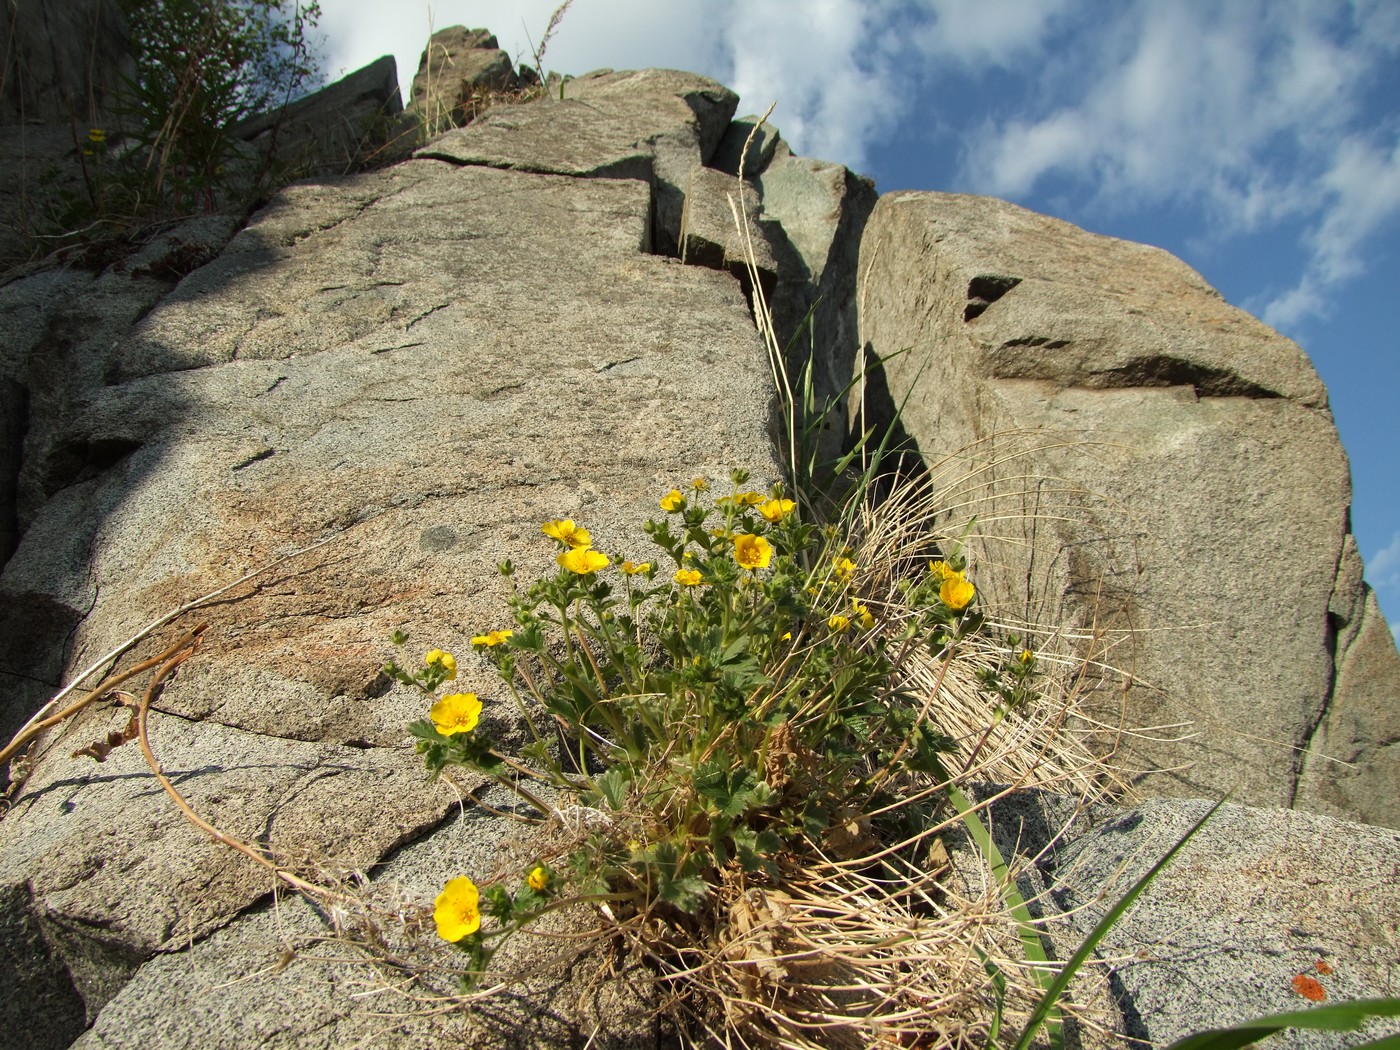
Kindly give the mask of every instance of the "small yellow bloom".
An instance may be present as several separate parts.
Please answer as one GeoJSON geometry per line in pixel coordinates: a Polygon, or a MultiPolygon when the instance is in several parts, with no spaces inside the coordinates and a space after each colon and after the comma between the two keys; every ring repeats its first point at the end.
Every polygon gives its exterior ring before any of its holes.
{"type": "Polygon", "coordinates": [[[626,575],[634,575],[646,573],[651,570],[651,562],[636,563],[630,560],[625,560],[620,568],[626,575]]]}
{"type": "Polygon", "coordinates": [[[589,575],[610,564],[609,559],[601,553],[588,548],[575,548],[564,552],[557,556],[556,560],[558,564],[569,571],[579,575],[589,575]]]}
{"type": "Polygon", "coordinates": [[[856,566],[854,562],[848,557],[839,557],[833,564],[833,569],[838,579],[844,582],[850,579],[855,572],[856,566]]]}
{"type": "Polygon", "coordinates": [[[425,654],[424,660],[426,665],[439,665],[446,673],[446,680],[455,680],[457,673],[457,663],[453,654],[437,649],[432,649],[425,654]]]}
{"type": "Polygon", "coordinates": [[[591,537],[588,530],[576,526],[572,519],[551,520],[543,525],[541,531],[548,536],[557,540],[572,549],[587,548],[591,543],[591,537]]]}
{"type": "Polygon", "coordinates": [[[751,570],[767,567],[772,559],[773,547],[765,538],[751,534],[740,534],[733,539],[735,559],[741,567],[751,570]]]}
{"type": "Polygon", "coordinates": [[[488,647],[493,647],[502,643],[513,636],[513,630],[508,629],[504,630],[494,630],[482,635],[475,636],[470,640],[474,646],[478,645],[488,647]]]}
{"type": "Polygon", "coordinates": [[[1019,655],[1020,661],[1024,664],[1029,664],[1034,659],[1034,655],[1030,649],[1023,649],[1019,655]]]}
{"type": "Polygon", "coordinates": [[[106,134],[104,129],[100,128],[90,128],[87,136],[89,141],[95,144],[103,144],[106,140],[106,134]]]}
{"type": "Polygon", "coordinates": [[[685,502],[684,497],[678,489],[672,489],[669,493],[660,500],[660,505],[663,510],[669,513],[675,512],[683,507],[685,502]]]}
{"type": "Polygon", "coordinates": [[[829,618],[827,622],[828,628],[835,633],[842,633],[850,627],[851,621],[847,616],[836,614],[829,618]]]}
{"type": "Polygon", "coordinates": [[[474,693],[447,694],[436,702],[430,710],[430,718],[439,732],[445,737],[473,730],[477,725],[483,705],[474,693]]]}
{"type": "Polygon", "coordinates": [[[940,598],[947,607],[955,612],[963,609],[973,600],[975,593],[975,586],[963,577],[961,573],[949,571],[943,578],[943,582],[940,586],[940,598]]]}
{"type": "Polygon", "coordinates": [[[855,620],[863,630],[868,630],[873,627],[875,623],[875,619],[866,606],[857,601],[853,603],[853,616],[855,620]]]}
{"type": "Polygon", "coordinates": [[[543,892],[547,886],[550,880],[549,872],[542,866],[537,866],[529,872],[526,880],[529,887],[537,892],[543,892]]]}
{"type": "Polygon", "coordinates": [[[791,630],[783,634],[781,638],[782,641],[790,641],[792,637],[791,630]]]}
{"type": "Polygon", "coordinates": [[[442,939],[454,943],[478,931],[480,927],[479,894],[477,889],[470,879],[463,875],[449,881],[435,900],[434,917],[438,934],[442,939]]]}
{"type": "Polygon", "coordinates": [[[707,480],[700,477],[692,478],[691,487],[697,491],[706,491],[709,487],[707,480]]]}
{"type": "Polygon", "coordinates": [[[758,506],[759,513],[769,522],[776,523],[792,512],[795,508],[795,502],[788,499],[770,499],[758,506]]]}
{"type": "Polygon", "coordinates": [[[930,564],[930,572],[936,577],[941,580],[945,579],[950,575],[956,574],[946,561],[940,560],[933,560],[930,564]]]}
{"type": "Polygon", "coordinates": [[[675,582],[683,586],[696,586],[702,582],[702,575],[698,570],[690,569],[680,569],[674,575],[675,582]]]}
{"type": "Polygon", "coordinates": [[[754,506],[765,502],[766,498],[763,494],[752,491],[748,491],[735,495],[734,500],[737,505],[741,505],[754,506]]]}

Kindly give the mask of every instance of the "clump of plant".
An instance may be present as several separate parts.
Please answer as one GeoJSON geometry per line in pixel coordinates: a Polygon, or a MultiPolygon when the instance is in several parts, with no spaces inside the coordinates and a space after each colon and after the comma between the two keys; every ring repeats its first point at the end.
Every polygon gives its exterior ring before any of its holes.
{"type": "Polygon", "coordinates": [[[116,127],[90,129],[79,155],[81,185],[58,193],[50,208],[48,241],[61,248],[119,238],[144,225],[240,203],[265,191],[269,168],[256,169],[233,130],[237,122],[285,103],[316,82],[318,71],[309,38],[321,14],[316,0],[123,0],[122,8],[130,33],[135,68],[119,96],[116,127]]]}
{"type": "MultiPolygon", "coordinates": [[[[940,729],[931,697],[906,688],[912,661],[947,667],[982,624],[974,585],[955,543],[942,556],[905,561],[900,572],[864,564],[857,538],[803,521],[779,485],[762,492],[746,488],[747,474],[736,470],[729,493],[713,499],[703,478],[661,497],[662,516],[643,526],[655,549],[647,557],[597,550],[586,527],[568,519],[546,522],[541,531],[559,547],[555,574],[523,585],[509,561],[499,567],[512,586],[512,622],[491,625],[471,643],[498,670],[504,693],[527,728],[529,743],[516,754],[507,754],[480,722],[485,702],[473,693],[451,692],[457,660],[435,648],[416,669],[391,661],[385,671],[433,698],[429,717],[409,727],[430,772],[463,766],[495,778],[556,832],[556,845],[510,883],[477,887],[466,874],[449,883],[436,903],[437,929],[469,955],[468,984],[483,972],[500,939],[566,899],[598,901],[664,971],[683,973],[726,941],[731,958],[761,950],[733,925],[743,914],[751,932],[775,902],[820,899],[841,912],[882,879],[881,899],[856,909],[862,922],[897,900],[897,923],[914,922],[932,899],[927,841],[946,806],[944,759],[956,746],[940,729]]],[[[747,981],[805,969],[814,1004],[832,975],[785,961],[784,949],[768,942],[763,966],[733,968],[727,1002],[753,1004],[747,981]]],[[[818,926],[844,927],[827,919],[794,917],[782,937],[813,942],[818,926]]],[[[830,972],[839,950],[815,952],[830,972]]],[[[893,971],[907,965],[899,949],[888,954],[893,971]]],[[[788,1019],[805,1008],[791,1000],[782,1009],[788,1019]]],[[[789,1000],[805,985],[787,981],[789,1000]]]]}

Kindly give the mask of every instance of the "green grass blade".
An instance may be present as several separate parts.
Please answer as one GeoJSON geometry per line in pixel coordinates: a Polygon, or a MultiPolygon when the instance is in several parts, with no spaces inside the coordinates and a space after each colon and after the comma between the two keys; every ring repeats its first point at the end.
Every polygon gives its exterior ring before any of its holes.
{"type": "MultiPolygon", "coordinates": [[[[1214,1029],[1190,1035],[1171,1044],[1168,1050],[1232,1050],[1250,1045],[1270,1035],[1289,1028],[1301,1028],[1331,1031],[1351,1031],[1371,1017],[1400,1017],[1400,998],[1381,998],[1338,1003],[1325,1006],[1267,1016],[1225,1028],[1214,1029]]],[[[1400,1035],[1391,1035],[1365,1044],[1357,1049],[1390,1050],[1400,1046],[1400,1035]]]]}
{"type": "Polygon", "coordinates": [[[1177,842],[1108,912],[1089,934],[1042,997],[1015,1046],[1015,1050],[1026,1050],[1038,1029],[1046,1022],[1059,999],[1084,961],[1132,904],[1195,834],[1199,832],[1225,802],[1223,797],[1190,829],[1177,842]]]}
{"type": "MultiPolygon", "coordinates": [[[[959,816],[988,865],[998,884],[1002,899],[1016,923],[1026,957],[1031,962],[1039,965],[1035,972],[1048,991],[1051,986],[1050,962],[1023,897],[1020,893],[1003,858],[969,799],[955,786],[949,785],[948,790],[950,798],[959,811],[959,816]]],[[[1049,1018],[1048,1033],[1052,1046],[1062,1047],[1061,1022],[1052,1000],[1051,1008],[1042,1019],[1049,1018]]]]}

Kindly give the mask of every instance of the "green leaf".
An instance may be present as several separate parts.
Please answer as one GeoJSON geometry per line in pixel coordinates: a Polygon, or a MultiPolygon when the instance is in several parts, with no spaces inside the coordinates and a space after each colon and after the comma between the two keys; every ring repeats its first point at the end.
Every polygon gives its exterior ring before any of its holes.
{"type": "Polygon", "coordinates": [[[683,911],[694,914],[708,891],[708,887],[702,878],[695,876],[687,876],[675,880],[665,879],[661,880],[658,895],[659,899],[674,906],[683,911]]]}
{"type": "MultiPolygon", "coordinates": [[[[1400,998],[1384,998],[1343,1002],[1314,1008],[1271,1015],[1228,1027],[1208,1030],[1185,1037],[1171,1044],[1168,1050],[1232,1050],[1249,1045],[1272,1034],[1291,1028],[1299,1028],[1330,1031],[1352,1031],[1371,1017],[1400,1017],[1400,998]]],[[[1374,1050],[1400,1048],[1400,1035],[1390,1035],[1363,1045],[1374,1050]]]]}
{"type": "Polygon", "coordinates": [[[595,778],[594,787],[612,810],[619,811],[623,808],[632,781],[623,770],[614,768],[595,778]]]}
{"type": "Polygon", "coordinates": [[[757,779],[754,773],[748,769],[728,770],[717,763],[708,762],[697,768],[694,781],[697,793],[719,813],[727,817],[736,818],[746,812],[755,801],[754,788],[757,779]]]}

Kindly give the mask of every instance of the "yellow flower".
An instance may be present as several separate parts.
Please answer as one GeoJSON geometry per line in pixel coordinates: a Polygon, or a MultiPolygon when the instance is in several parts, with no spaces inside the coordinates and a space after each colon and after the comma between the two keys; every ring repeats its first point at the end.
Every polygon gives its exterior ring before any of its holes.
{"type": "Polygon", "coordinates": [[[828,628],[836,633],[843,632],[848,629],[851,623],[849,618],[839,614],[835,614],[829,618],[827,622],[828,628]]]}
{"type": "Polygon", "coordinates": [[[551,520],[542,526],[543,533],[559,541],[572,549],[587,548],[591,543],[590,533],[585,529],[574,525],[573,519],[551,520]]]}
{"type": "Polygon", "coordinates": [[[792,637],[791,631],[783,633],[781,640],[784,641],[790,641],[792,637]]]}
{"type": "Polygon", "coordinates": [[[839,557],[833,564],[833,569],[838,579],[844,582],[850,579],[854,573],[856,566],[854,562],[848,557],[839,557]]]}
{"type": "Polygon", "coordinates": [[[678,489],[672,489],[669,493],[660,500],[660,505],[663,510],[669,513],[675,512],[684,506],[685,501],[683,496],[678,489]]]}
{"type": "Polygon", "coordinates": [[[636,563],[630,560],[625,560],[620,568],[626,575],[634,575],[649,572],[651,568],[651,562],[636,563]]]}
{"type": "Polygon", "coordinates": [[[426,653],[424,659],[427,665],[437,665],[443,668],[446,673],[446,680],[455,680],[457,673],[457,663],[453,654],[437,649],[433,649],[426,653]]]}
{"type": "Polygon", "coordinates": [[[940,587],[940,598],[947,607],[955,612],[963,609],[973,600],[976,588],[959,573],[950,571],[943,576],[943,581],[940,587]]]}
{"type": "Polygon", "coordinates": [[[702,575],[698,570],[690,569],[680,569],[674,575],[675,582],[683,586],[695,586],[701,583],[702,579],[702,575]]]}
{"type": "Polygon", "coordinates": [[[709,487],[707,480],[700,477],[692,478],[691,487],[697,491],[706,491],[709,487]]]}
{"type": "Polygon", "coordinates": [[[857,601],[853,603],[853,616],[856,621],[863,630],[868,630],[873,627],[875,623],[875,619],[866,606],[857,601]]]}
{"type": "Polygon", "coordinates": [[[465,876],[460,876],[449,881],[435,900],[434,917],[438,934],[442,939],[454,943],[478,931],[480,927],[479,894],[475,884],[465,876]]]}
{"type": "Polygon", "coordinates": [[[930,562],[930,572],[935,576],[941,580],[945,579],[950,575],[956,574],[954,570],[950,567],[946,561],[940,560],[935,560],[930,562]]]}
{"type": "Polygon", "coordinates": [[[90,128],[87,136],[89,141],[95,144],[103,144],[106,140],[106,134],[104,129],[100,128],[90,128]]]}
{"type": "Polygon", "coordinates": [[[475,694],[471,693],[446,694],[430,708],[430,718],[440,734],[448,736],[473,730],[477,725],[482,708],[482,704],[475,694]]]}
{"type": "Polygon", "coordinates": [[[493,647],[502,643],[513,636],[513,630],[507,629],[505,630],[494,630],[482,635],[474,636],[470,642],[475,646],[493,647]]]}
{"type": "Polygon", "coordinates": [[[773,550],[771,545],[765,538],[751,534],[741,534],[734,538],[734,553],[735,559],[741,567],[751,570],[767,567],[771,561],[773,550]]]}
{"type": "Polygon", "coordinates": [[[769,522],[776,523],[793,511],[796,502],[788,499],[770,499],[758,506],[759,513],[769,522]]]}
{"type": "Polygon", "coordinates": [[[1020,652],[1019,657],[1020,661],[1024,664],[1029,664],[1034,659],[1034,655],[1030,649],[1024,649],[1020,652]]]}
{"type": "Polygon", "coordinates": [[[547,886],[550,880],[550,873],[542,866],[537,866],[529,872],[526,880],[529,887],[537,892],[543,892],[547,886]]]}
{"type": "Polygon", "coordinates": [[[588,575],[610,564],[609,559],[601,553],[585,547],[571,549],[560,554],[556,559],[559,565],[571,572],[580,575],[588,575]]]}

